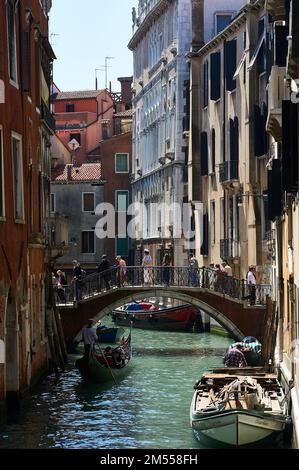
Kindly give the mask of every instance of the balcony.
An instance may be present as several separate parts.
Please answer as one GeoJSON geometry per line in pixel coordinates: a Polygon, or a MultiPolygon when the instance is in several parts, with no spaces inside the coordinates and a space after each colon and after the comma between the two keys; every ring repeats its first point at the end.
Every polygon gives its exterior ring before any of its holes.
{"type": "Polygon", "coordinates": [[[232,181],[239,180],[239,161],[237,160],[232,160],[220,164],[219,167],[219,179],[221,183],[231,182],[232,181]]]}
{"type": "Polygon", "coordinates": [[[56,124],[54,116],[51,112],[47,105],[42,101],[41,104],[41,118],[50,130],[51,131],[54,133],[56,128],[56,124]]]}
{"type": "Polygon", "coordinates": [[[49,257],[53,259],[63,256],[69,251],[68,237],[69,235],[69,218],[61,214],[55,213],[48,220],[47,228],[48,240],[49,257]]]}
{"type": "Polygon", "coordinates": [[[269,108],[267,121],[266,126],[266,130],[273,136],[276,141],[281,141],[282,137],[282,101],[284,98],[284,85],[285,69],[282,67],[275,66],[272,67],[268,85],[268,98],[269,108]]]}
{"type": "Polygon", "coordinates": [[[230,239],[223,239],[221,240],[220,241],[220,255],[223,260],[226,260],[235,258],[239,258],[240,254],[240,245],[238,240],[230,239]]]}
{"type": "Polygon", "coordinates": [[[276,237],[276,230],[274,229],[270,229],[270,230],[266,232],[265,237],[266,242],[268,251],[271,253],[274,249],[275,251],[276,237]]]}

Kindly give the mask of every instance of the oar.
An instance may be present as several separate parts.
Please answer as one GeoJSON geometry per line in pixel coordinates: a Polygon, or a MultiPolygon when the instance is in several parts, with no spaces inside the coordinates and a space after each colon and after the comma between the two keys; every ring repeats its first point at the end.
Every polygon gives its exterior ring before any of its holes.
{"type": "Polygon", "coordinates": [[[113,379],[116,385],[117,385],[117,382],[110,366],[104,353],[103,353],[99,343],[97,343],[97,345],[99,348],[103,358],[104,358],[105,361],[107,365],[113,379]]]}

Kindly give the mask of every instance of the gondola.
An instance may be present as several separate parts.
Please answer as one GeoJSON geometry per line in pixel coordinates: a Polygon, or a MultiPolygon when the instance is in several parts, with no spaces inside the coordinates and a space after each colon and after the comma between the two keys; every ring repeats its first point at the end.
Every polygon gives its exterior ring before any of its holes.
{"type": "Polygon", "coordinates": [[[75,365],[79,370],[83,379],[88,382],[101,383],[113,382],[116,384],[125,377],[131,365],[132,354],[131,341],[131,332],[128,337],[122,345],[113,349],[114,357],[117,353],[119,360],[111,365],[106,358],[103,350],[96,344],[95,349],[91,348],[90,353],[88,357],[84,356],[76,361],[75,365]]]}
{"type": "Polygon", "coordinates": [[[96,328],[98,339],[100,343],[115,343],[119,342],[124,335],[125,331],[125,329],[121,327],[111,327],[101,326],[96,328]]]}

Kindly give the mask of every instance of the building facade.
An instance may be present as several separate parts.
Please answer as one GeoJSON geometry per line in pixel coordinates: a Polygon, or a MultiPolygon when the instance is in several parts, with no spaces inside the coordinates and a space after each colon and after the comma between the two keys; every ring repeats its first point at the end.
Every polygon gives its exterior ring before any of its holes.
{"type": "Polygon", "coordinates": [[[272,16],[269,28],[269,37],[270,47],[273,52],[268,87],[268,105],[267,128],[270,138],[270,146],[268,166],[269,203],[269,217],[271,221],[271,235],[268,242],[272,253],[272,281],[274,296],[278,309],[278,324],[277,361],[280,365],[283,380],[287,391],[291,389],[290,394],[292,401],[291,411],[294,425],[294,446],[298,449],[299,441],[299,311],[299,227],[298,186],[299,176],[298,172],[299,150],[298,132],[299,127],[299,6],[297,1],[281,1],[269,0],[266,5],[268,14],[272,16]]]}
{"type": "Polygon", "coordinates": [[[0,402],[14,408],[18,406],[20,398],[38,376],[48,368],[48,338],[46,326],[46,310],[50,307],[49,292],[49,266],[52,254],[49,239],[47,218],[49,214],[49,190],[51,159],[50,152],[50,137],[54,131],[55,125],[49,101],[52,63],[55,57],[48,40],[48,14],[51,7],[51,1],[38,2],[29,0],[25,3],[10,0],[0,3],[0,246],[0,402]]]}
{"type": "Polygon", "coordinates": [[[128,46],[133,53],[134,63],[133,134],[133,179],[132,184],[133,202],[143,203],[136,221],[136,262],[139,263],[144,245],[150,249],[154,264],[161,264],[164,250],[171,246],[173,253],[173,261],[175,265],[184,265],[187,261],[188,239],[175,229],[179,217],[182,226],[189,223],[190,213],[183,222],[183,203],[188,201],[188,170],[189,90],[189,68],[185,57],[192,44],[202,45],[206,37],[211,37],[229,22],[243,2],[239,1],[222,2],[218,1],[209,2],[185,0],[176,0],[171,2],[164,0],[139,1],[138,12],[133,9],[133,36],[128,46]]]}
{"type": "Polygon", "coordinates": [[[96,224],[98,220],[96,213],[96,207],[100,204],[104,202],[104,191],[100,163],[84,163],[80,167],[69,164],[56,166],[52,171],[51,194],[51,215],[54,219],[55,215],[68,220],[69,226],[69,239],[63,240],[69,247],[69,251],[58,260],[59,265],[56,265],[56,269],[60,269],[66,273],[69,273],[69,281],[72,278],[73,260],[77,260],[88,274],[95,272],[100,260],[100,256],[104,253],[104,241],[96,236],[96,224]]]}
{"type": "Polygon", "coordinates": [[[58,92],[55,96],[54,105],[54,109],[56,124],[56,134],[63,143],[71,149],[72,153],[72,163],[79,166],[86,161],[88,153],[98,146],[99,142],[110,137],[113,132],[113,124],[114,102],[108,90],[91,90],[87,91],[78,91],[58,92]]]}
{"type": "Polygon", "coordinates": [[[226,261],[231,265],[234,276],[245,279],[249,264],[256,266],[259,283],[269,284],[271,275],[271,256],[266,242],[269,229],[268,215],[267,170],[268,140],[265,128],[267,116],[267,101],[266,88],[268,73],[267,69],[266,40],[267,19],[261,2],[245,5],[227,27],[197,52],[189,53],[191,73],[191,110],[189,168],[189,199],[194,205],[196,201],[202,203],[202,214],[196,227],[196,255],[201,265],[217,264],[226,261]]]}
{"type": "Polygon", "coordinates": [[[79,260],[88,272],[94,271],[104,252],[113,265],[118,254],[129,260],[129,239],[126,233],[118,234],[118,221],[126,212],[131,200],[130,182],[132,135],[132,113],[131,109],[132,91],[132,77],[120,77],[121,91],[101,90],[69,92],[60,92],[56,89],[55,108],[57,123],[55,136],[52,140],[53,147],[52,156],[52,190],[53,214],[61,214],[69,220],[72,235],[70,239],[70,252],[60,261],[65,269],[70,270],[73,258],[79,260]],[[101,215],[95,215],[96,207],[103,202],[110,205],[109,216],[116,230],[107,230],[107,237],[103,239],[93,238],[87,252],[84,237],[94,237],[89,231],[93,230],[101,215]],[[84,210],[84,202],[79,203],[78,198],[92,198],[92,210],[84,210]],[[82,209],[78,219],[77,206],[72,205],[75,199],[82,209]],[[88,170],[88,178],[84,182],[79,175],[88,170]],[[73,171],[66,163],[74,163],[73,171]],[[71,176],[77,172],[77,178],[71,176]],[[97,176],[93,178],[94,170],[97,176]],[[80,196],[81,190],[85,193],[80,196]],[[90,185],[89,190],[86,185],[90,185]]]}
{"type": "MultiPolygon", "coordinates": [[[[191,39],[191,2],[187,0],[169,1],[139,1],[138,12],[134,21],[133,36],[128,46],[133,52],[134,61],[133,104],[134,115],[133,134],[133,159],[132,170],[134,179],[132,183],[133,201],[143,203],[146,209],[140,215],[140,223],[143,232],[137,237],[136,252],[136,261],[139,265],[142,246],[148,246],[155,264],[159,264],[166,244],[173,243],[173,220],[169,220],[167,224],[163,222],[163,213],[159,217],[151,208],[152,203],[170,203],[177,202],[181,205],[184,197],[184,187],[183,174],[186,163],[186,143],[183,137],[183,127],[182,123],[184,114],[183,98],[184,82],[188,80],[188,68],[184,55],[188,51],[191,39]]],[[[182,242],[176,239],[174,251],[175,263],[181,264],[184,256],[182,242]]]]}

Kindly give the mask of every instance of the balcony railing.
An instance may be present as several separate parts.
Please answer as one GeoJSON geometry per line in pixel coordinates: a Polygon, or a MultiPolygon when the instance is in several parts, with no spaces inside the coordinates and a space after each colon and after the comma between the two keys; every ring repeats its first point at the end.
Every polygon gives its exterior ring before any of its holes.
{"type": "Polygon", "coordinates": [[[205,289],[213,292],[217,292],[237,300],[246,300],[252,305],[265,305],[272,292],[271,285],[256,285],[254,291],[247,285],[245,280],[240,280],[209,268],[172,267],[165,267],[155,266],[146,268],[138,266],[127,266],[125,272],[120,268],[114,267],[105,272],[92,274],[86,277],[78,278],[74,278],[71,284],[63,286],[63,290],[55,286],[56,305],[71,305],[75,302],[92,300],[97,296],[111,289],[135,287],[145,287],[149,289],[153,289],[157,287],[169,288],[171,297],[171,291],[175,290],[179,287],[186,287],[192,289],[205,289]]]}
{"type": "Polygon", "coordinates": [[[238,240],[230,239],[224,239],[220,240],[220,255],[223,260],[231,259],[232,258],[236,258],[240,256],[240,247],[239,242],[238,240]]]}
{"type": "Polygon", "coordinates": [[[42,100],[41,107],[41,118],[47,125],[51,131],[55,132],[56,124],[54,116],[51,112],[50,110],[44,102],[42,100]]]}
{"type": "Polygon", "coordinates": [[[233,180],[238,180],[239,178],[239,164],[238,160],[232,160],[220,164],[219,167],[219,174],[220,182],[222,183],[233,180]]]}

